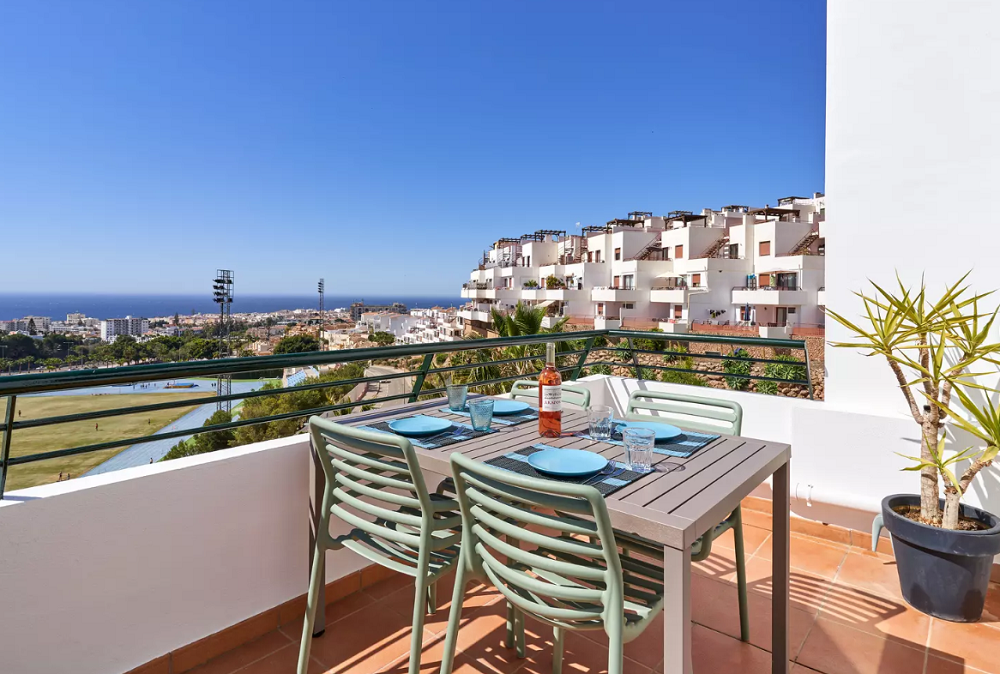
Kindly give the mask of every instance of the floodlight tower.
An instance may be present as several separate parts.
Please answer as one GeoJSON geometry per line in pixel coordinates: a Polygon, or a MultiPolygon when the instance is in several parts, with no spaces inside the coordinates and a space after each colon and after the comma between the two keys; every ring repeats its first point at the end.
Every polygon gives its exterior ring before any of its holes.
{"type": "Polygon", "coordinates": [[[324,278],[320,278],[317,285],[319,300],[319,310],[320,318],[317,338],[320,340],[320,344],[322,344],[322,335],[325,325],[325,312],[324,305],[325,283],[324,278]]]}
{"type": "MultiPolygon", "coordinates": [[[[233,299],[233,270],[219,269],[213,282],[213,301],[220,305],[219,332],[219,358],[228,358],[231,354],[230,332],[231,328],[231,306],[233,299]]],[[[231,375],[218,375],[217,384],[217,397],[227,396],[231,395],[231,375]]],[[[217,410],[231,411],[232,405],[231,400],[218,400],[217,405],[217,410]]]]}

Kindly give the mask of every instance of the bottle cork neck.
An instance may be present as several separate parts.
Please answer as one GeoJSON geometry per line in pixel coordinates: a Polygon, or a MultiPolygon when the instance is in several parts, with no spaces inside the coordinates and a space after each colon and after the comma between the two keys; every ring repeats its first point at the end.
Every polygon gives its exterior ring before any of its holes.
{"type": "Polygon", "coordinates": [[[546,343],[546,365],[554,365],[555,361],[555,343],[546,343]]]}

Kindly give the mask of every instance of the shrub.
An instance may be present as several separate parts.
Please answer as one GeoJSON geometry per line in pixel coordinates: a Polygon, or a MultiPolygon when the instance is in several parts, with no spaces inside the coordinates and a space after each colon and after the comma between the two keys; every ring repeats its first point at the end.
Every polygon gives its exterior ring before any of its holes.
{"type": "Polygon", "coordinates": [[[611,366],[604,364],[599,364],[586,368],[585,373],[586,376],[599,374],[608,375],[612,375],[612,370],[611,366]]]}
{"type": "Polygon", "coordinates": [[[643,380],[656,381],[658,378],[658,374],[657,370],[649,368],[639,368],[639,379],[643,380]]]}
{"type": "MultiPolygon", "coordinates": [[[[663,372],[662,381],[668,383],[681,384],[693,386],[708,386],[708,382],[700,375],[693,372],[686,372],[672,371],[668,370],[663,372]]],[[[678,362],[677,366],[681,368],[694,369],[694,361],[692,357],[688,356],[678,362]]]]}
{"type": "Polygon", "coordinates": [[[683,343],[671,341],[667,344],[666,349],[671,353],[667,353],[663,358],[664,362],[670,364],[678,361],[680,354],[685,354],[689,352],[687,345],[683,343]]]}
{"type": "MultiPolygon", "coordinates": [[[[764,369],[764,376],[788,380],[805,380],[807,376],[806,368],[799,359],[787,355],[779,355],[774,358],[783,363],[768,363],[764,369]]],[[[755,390],[760,393],[775,396],[778,392],[778,382],[772,381],[760,381],[756,383],[755,390]]]]}
{"type": "MultiPolygon", "coordinates": [[[[723,370],[732,375],[749,375],[752,368],[752,362],[748,360],[749,354],[746,350],[739,348],[733,352],[731,356],[725,359],[723,365],[723,370]]],[[[732,389],[741,391],[747,389],[750,383],[749,379],[742,377],[728,376],[724,378],[727,386],[732,389]]]]}
{"type": "MultiPolygon", "coordinates": [[[[637,349],[652,351],[660,351],[664,350],[667,344],[666,340],[647,338],[640,338],[635,340],[634,344],[637,349]]],[[[658,328],[654,328],[646,332],[655,332],[662,333],[662,330],[658,328]]]]}

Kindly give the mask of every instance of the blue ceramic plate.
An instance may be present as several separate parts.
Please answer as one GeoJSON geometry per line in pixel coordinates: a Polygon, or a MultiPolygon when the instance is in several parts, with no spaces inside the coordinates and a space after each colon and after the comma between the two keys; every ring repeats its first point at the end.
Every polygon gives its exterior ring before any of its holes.
{"type": "Polygon", "coordinates": [[[643,428],[653,430],[655,434],[655,441],[660,441],[672,439],[682,434],[682,430],[677,427],[669,424],[640,421],[616,421],[619,430],[626,428],[643,428]]]}
{"type": "Polygon", "coordinates": [[[494,401],[494,415],[510,415],[520,413],[530,409],[530,405],[522,401],[511,400],[507,399],[498,399],[494,401]]]}
{"type": "Polygon", "coordinates": [[[583,450],[553,448],[543,450],[530,455],[527,462],[539,472],[544,474],[561,477],[581,477],[594,474],[604,469],[608,463],[607,459],[595,453],[583,450]]]}
{"type": "Polygon", "coordinates": [[[432,435],[446,430],[452,426],[452,422],[442,418],[434,417],[423,415],[418,415],[410,417],[397,419],[388,422],[388,426],[395,432],[401,435],[418,437],[432,435]]]}

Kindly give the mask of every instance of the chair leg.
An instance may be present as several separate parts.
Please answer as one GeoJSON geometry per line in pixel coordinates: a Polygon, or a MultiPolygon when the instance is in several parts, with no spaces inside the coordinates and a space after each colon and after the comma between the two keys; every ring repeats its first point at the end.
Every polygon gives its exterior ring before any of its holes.
{"type": "Polygon", "coordinates": [[[418,574],[415,581],[415,586],[411,641],[411,648],[409,664],[409,674],[419,674],[422,646],[423,629],[425,618],[425,610],[427,606],[429,591],[426,566],[426,561],[420,560],[425,563],[418,562],[418,574]]]}
{"type": "Polygon", "coordinates": [[[557,627],[553,627],[553,674],[561,674],[563,665],[564,643],[564,630],[557,627]]]}
{"type": "Polygon", "coordinates": [[[735,521],[733,526],[737,572],[738,592],[740,621],[741,641],[749,643],[750,639],[750,630],[747,589],[746,566],[744,541],[742,524],[741,507],[738,506],[733,515],[735,521]]]}
{"type": "MultiPolygon", "coordinates": [[[[465,560],[460,558],[457,564],[452,600],[443,651],[440,674],[452,674],[458,632],[461,618],[466,578],[465,560]]],[[[463,548],[462,557],[466,554],[463,548]]]]}
{"type": "Polygon", "coordinates": [[[325,562],[325,549],[321,541],[317,541],[315,548],[313,563],[307,599],[307,603],[297,669],[297,674],[307,674],[312,639],[312,635],[318,609],[318,601],[323,568],[322,567],[325,562]]]}
{"type": "Polygon", "coordinates": [[[608,634],[609,649],[608,670],[608,674],[623,674],[624,669],[623,646],[623,637],[620,625],[611,626],[611,630],[608,634]]]}
{"type": "Polygon", "coordinates": [[[505,647],[509,649],[515,649],[516,618],[516,610],[513,604],[508,601],[507,606],[506,632],[505,647]]]}
{"type": "Polygon", "coordinates": [[[428,615],[432,615],[436,614],[438,605],[437,598],[437,581],[429,584],[427,591],[427,607],[426,612],[428,615]]]}
{"type": "Polygon", "coordinates": [[[520,660],[526,657],[525,634],[525,623],[524,614],[520,609],[514,608],[515,624],[515,641],[516,655],[520,660]]]}

